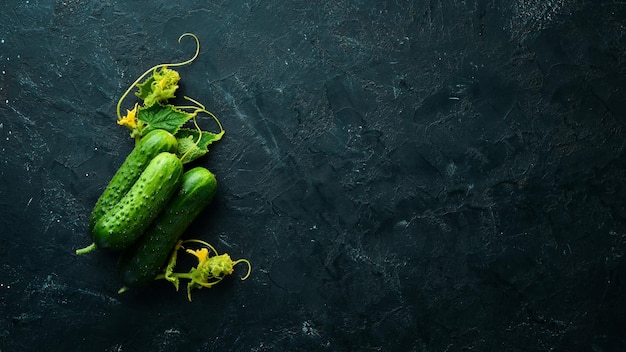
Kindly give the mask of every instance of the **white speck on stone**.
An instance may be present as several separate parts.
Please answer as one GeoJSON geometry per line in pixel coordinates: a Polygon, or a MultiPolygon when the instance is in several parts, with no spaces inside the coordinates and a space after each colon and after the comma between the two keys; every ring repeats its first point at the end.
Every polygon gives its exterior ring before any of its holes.
{"type": "Polygon", "coordinates": [[[409,226],[410,222],[406,221],[407,220],[403,220],[399,221],[396,225],[396,226],[401,227],[405,227],[405,228],[409,226]]]}
{"type": "Polygon", "coordinates": [[[446,168],[446,175],[449,177],[455,174],[457,167],[453,161],[452,163],[448,164],[448,165],[446,168]]]}

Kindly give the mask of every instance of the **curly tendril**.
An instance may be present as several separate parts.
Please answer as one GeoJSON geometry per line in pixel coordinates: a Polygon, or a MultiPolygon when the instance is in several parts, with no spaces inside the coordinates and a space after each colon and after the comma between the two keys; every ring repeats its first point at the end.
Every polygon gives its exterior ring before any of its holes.
{"type": "Polygon", "coordinates": [[[236,265],[240,263],[245,263],[248,267],[248,271],[241,279],[242,281],[247,279],[251,272],[251,263],[246,259],[240,259],[233,261],[227,253],[220,255],[214,247],[205,241],[194,239],[184,240],[180,240],[176,245],[165,270],[164,274],[158,275],[155,279],[165,279],[173,284],[178,291],[179,287],[179,279],[186,279],[190,280],[187,286],[187,290],[188,300],[191,301],[191,290],[195,288],[210,288],[218,283],[225,277],[233,273],[236,265]],[[177,253],[181,248],[198,259],[198,265],[186,273],[175,273],[174,270],[177,260],[177,253]],[[203,246],[199,249],[187,249],[182,246],[186,243],[195,243],[203,246]]]}
{"type": "Polygon", "coordinates": [[[199,40],[195,34],[191,33],[183,33],[178,39],[178,43],[180,44],[183,37],[190,36],[195,40],[196,44],[196,49],[194,55],[189,59],[181,62],[173,63],[165,63],[156,65],[147,70],[141,75],[132,83],[121,97],[118,102],[116,109],[117,116],[118,120],[123,120],[120,112],[122,103],[123,101],[130,92],[145,76],[154,71],[160,68],[184,66],[194,61],[198,57],[200,50],[200,45],[199,40]]]}
{"type": "MultiPolygon", "coordinates": [[[[176,106],[177,109],[182,110],[188,109],[192,110],[193,118],[193,123],[195,128],[198,133],[198,137],[195,143],[196,146],[199,145],[203,135],[202,132],[203,132],[199,126],[196,118],[198,113],[205,113],[211,117],[217,124],[220,130],[218,134],[223,134],[224,130],[221,123],[217,117],[211,112],[207,110],[205,106],[198,101],[187,96],[183,96],[184,99],[189,101],[196,105],[180,106],[176,106]]],[[[180,159],[182,160],[194,149],[191,147],[187,149],[180,159]]]]}

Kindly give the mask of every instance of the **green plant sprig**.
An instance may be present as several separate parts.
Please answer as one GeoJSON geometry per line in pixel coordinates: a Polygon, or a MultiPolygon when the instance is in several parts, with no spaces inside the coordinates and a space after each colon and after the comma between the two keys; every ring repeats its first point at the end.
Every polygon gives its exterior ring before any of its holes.
{"type": "Polygon", "coordinates": [[[118,101],[116,108],[117,117],[118,121],[122,120],[121,112],[121,106],[123,101],[134,87],[136,87],[143,78],[150,73],[155,71],[160,68],[175,67],[183,66],[188,64],[194,61],[198,57],[200,50],[200,45],[199,40],[195,34],[191,33],[183,33],[178,39],[179,45],[183,37],[190,36],[195,40],[196,45],[196,49],[194,55],[189,59],[181,62],[173,63],[165,63],[156,65],[147,70],[134,81],[128,88],[118,101]]]}

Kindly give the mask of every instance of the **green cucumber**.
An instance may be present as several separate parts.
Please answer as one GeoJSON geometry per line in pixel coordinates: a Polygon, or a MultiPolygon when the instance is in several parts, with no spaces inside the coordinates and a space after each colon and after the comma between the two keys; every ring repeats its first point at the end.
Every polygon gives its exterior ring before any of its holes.
{"type": "Polygon", "coordinates": [[[217,184],[215,176],[205,168],[197,167],[186,172],[183,176],[180,189],[173,197],[163,211],[147,231],[132,247],[123,254],[119,264],[119,274],[123,283],[126,287],[136,287],[152,282],[161,271],[180,237],[198,215],[211,201],[216,192],[217,184]]]}
{"type": "Polygon", "coordinates": [[[183,170],[181,161],[174,154],[167,152],[162,152],[152,159],[133,186],[113,209],[104,214],[95,225],[93,231],[95,247],[118,250],[126,248],[135,242],[157,216],[178,188],[183,170]]]}
{"type": "Polygon", "coordinates": [[[137,180],[142,172],[153,158],[161,152],[169,152],[174,153],[177,149],[178,144],[176,138],[171,134],[165,130],[157,129],[147,134],[142,138],[120,167],[111,180],[96,203],[92,211],[89,227],[92,231],[95,225],[105,213],[114,208],[116,205],[131,188],[137,180]]]}

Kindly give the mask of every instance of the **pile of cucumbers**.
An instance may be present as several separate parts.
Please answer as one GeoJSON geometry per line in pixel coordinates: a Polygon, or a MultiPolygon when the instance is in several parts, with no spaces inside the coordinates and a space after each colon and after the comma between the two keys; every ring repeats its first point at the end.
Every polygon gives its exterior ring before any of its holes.
{"type": "Polygon", "coordinates": [[[89,226],[95,244],[77,252],[81,254],[95,248],[114,250],[125,250],[120,261],[119,270],[121,281],[126,287],[137,287],[152,281],[160,272],[182,234],[197,216],[211,201],[216,193],[217,183],[216,176],[204,167],[196,167],[184,172],[182,162],[174,153],[177,147],[176,137],[164,130],[157,129],[142,137],[116,173],[98,200],[92,212],[89,226]]]}
{"type": "MultiPolygon", "coordinates": [[[[177,72],[167,67],[184,65],[194,60],[199,52],[199,43],[196,35],[185,33],[179,39],[189,35],[196,40],[196,53],[191,59],[178,63],[157,65],[148,70],[133,83],[119,101],[117,107],[118,124],[128,127],[136,143],[134,148],[117,171],[97,201],[92,211],[89,226],[94,243],[75,252],[83,255],[97,248],[123,252],[119,264],[119,276],[125,288],[139,287],[164,276],[178,287],[176,274],[172,273],[177,251],[181,246],[180,237],[203,209],[212,201],[217,189],[216,176],[204,167],[194,167],[186,171],[184,165],[208,152],[208,145],[222,138],[224,131],[219,121],[199,103],[191,98],[184,98],[194,105],[176,106],[168,103],[178,87],[179,76],[177,72]],[[200,130],[196,121],[197,113],[206,113],[216,121],[221,130],[217,134],[200,130]],[[133,88],[139,88],[135,94],[144,104],[138,104],[123,117],[120,113],[120,107],[123,100],[133,88]],[[180,128],[191,119],[196,129],[180,128]]],[[[229,260],[230,269],[219,273],[216,282],[209,282],[216,277],[207,274],[211,268],[221,263],[217,258],[206,258],[202,256],[197,268],[191,271],[194,275],[180,274],[181,278],[194,276],[190,286],[209,287],[226,275],[232,273],[232,265],[238,263],[229,260]]],[[[207,244],[216,256],[218,252],[207,244]]],[[[200,243],[206,243],[198,240],[191,240],[200,243]]],[[[196,252],[187,250],[191,254],[196,252]]]]}

